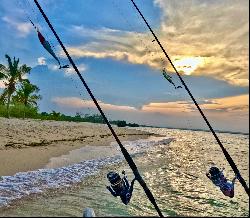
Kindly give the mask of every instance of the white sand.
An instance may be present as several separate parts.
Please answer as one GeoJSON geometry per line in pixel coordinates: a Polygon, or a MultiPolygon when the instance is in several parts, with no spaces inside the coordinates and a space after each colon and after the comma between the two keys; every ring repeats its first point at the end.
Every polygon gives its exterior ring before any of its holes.
{"type": "MultiPolygon", "coordinates": [[[[103,154],[109,150],[106,146],[109,146],[111,141],[115,141],[108,128],[105,124],[80,123],[61,121],[46,121],[27,119],[12,119],[0,118],[0,175],[12,175],[18,172],[33,170],[46,166],[51,158],[69,154],[70,150],[75,150],[86,146],[95,146],[95,148],[91,149],[88,147],[85,148],[85,152],[79,152],[92,158],[98,157],[98,155],[103,154]],[[104,146],[103,149],[96,148],[96,146],[104,146]]],[[[131,129],[113,127],[121,140],[135,140],[141,138],[146,138],[150,135],[148,133],[131,129]]]]}

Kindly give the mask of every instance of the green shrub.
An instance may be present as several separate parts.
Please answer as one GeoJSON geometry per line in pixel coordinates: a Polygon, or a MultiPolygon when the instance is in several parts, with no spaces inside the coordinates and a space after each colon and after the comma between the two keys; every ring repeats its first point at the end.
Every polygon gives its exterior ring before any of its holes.
{"type": "MultiPolygon", "coordinates": [[[[13,105],[10,105],[10,117],[23,118],[37,118],[38,116],[37,108],[36,107],[32,107],[26,106],[26,107],[22,104],[17,104],[13,105]]],[[[0,105],[0,116],[3,117],[8,117],[7,106],[5,105],[0,105]]]]}
{"type": "Polygon", "coordinates": [[[117,124],[118,127],[125,127],[127,125],[126,121],[122,120],[124,121],[118,121],[117,124]]]}

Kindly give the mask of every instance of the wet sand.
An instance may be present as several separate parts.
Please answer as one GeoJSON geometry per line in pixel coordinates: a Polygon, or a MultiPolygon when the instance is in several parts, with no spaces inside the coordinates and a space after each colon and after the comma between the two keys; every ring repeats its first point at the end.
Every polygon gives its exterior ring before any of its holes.
{"type": "MultiPolygon", "coordinates": [[[[81,123],[61,121],[46,121],[27,119],[12,119],[0,118],[0,176],[13,175],[18,172],[22,172],[34,170],[45,167],[51,167],[50,160],[55,157],[69,154],[70,151],[86,147],[85,151],[84,159],[90,159],[95,158],[110,151],[109,146],[112,141],[115,141],[108,128],[105,124],[81,123]],[[97,146],[106,146],[101,149],[97,148],[97,146]],[[93,149],[89,148],[93,145],[93,149]]],[[[119,137],[121,141],[141,139],[149,137],[149,133],[132,129],[114,127],[115,131],[119,137]]]]}

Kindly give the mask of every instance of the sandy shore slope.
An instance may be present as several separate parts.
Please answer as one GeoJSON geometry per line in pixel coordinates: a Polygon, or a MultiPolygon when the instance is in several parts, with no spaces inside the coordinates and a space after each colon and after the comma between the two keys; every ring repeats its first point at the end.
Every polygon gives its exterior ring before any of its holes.
{"type": "MultiPolygon", "coordinates": [[[[103,124],[84,123],[80,123],[61,121],[44,121],[28,119],[23,120],[21,119],[10,119],[0,118],[0,176],[8,175],[12,175],[18,172],[33,170],[41,168],[47,165],[52,157],[57,157],[68,153],[73,150],[86,146],[109,146],[110,142],[115,141],[107,126],[103,124]]],[[[147,138],[151,134],[131,129],[114,127],[121,141],[147,138]]],[[[94,156],[89,153],[90,159],[94,156]]],[[[107,152],[107,149],[102,149],[106,152],[107,152]]]]}

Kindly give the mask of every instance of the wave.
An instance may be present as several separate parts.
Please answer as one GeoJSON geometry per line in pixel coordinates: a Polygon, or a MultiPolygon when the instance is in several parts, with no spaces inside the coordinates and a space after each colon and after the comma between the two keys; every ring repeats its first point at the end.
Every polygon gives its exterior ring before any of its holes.
{"type": "MultiPolygon", "coordinates": [[[[23,198],[28,196],[32,194],[37,194],[42,193],[50,189],[55,189],[72,186],[74,184],[82,182],[86,177],[97,174],[99,170],[103,167],[108,165],[112,165],[120,162],[124,160],[124,158],[121,154],[109,157],[87,160],[65,167],[56,168],[52,169],[41,169],[34,171],[24,172],[20,172],[12,176],[3,176],[0,182],[0,207],[8,206],[15,200],[23,198]]],[[[151,148],[158,145],[164,145],[169,143],[172,139],[164,137],[151,137],[148,139],[144,139],[133,141],[128,141],[124,142],[124,145],[129,152],[133,155],[138,154],[145,152],[151,148]]],[[[118,144],[114,143],[110,143],[114,146],[119,150],[118,144]]]]}

